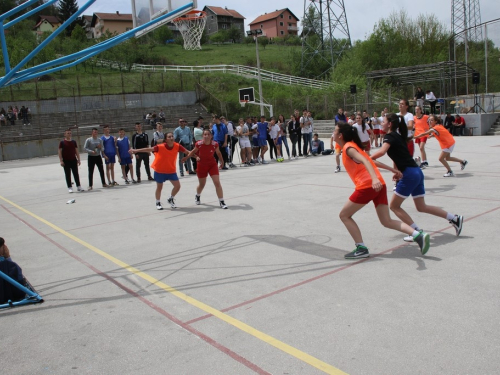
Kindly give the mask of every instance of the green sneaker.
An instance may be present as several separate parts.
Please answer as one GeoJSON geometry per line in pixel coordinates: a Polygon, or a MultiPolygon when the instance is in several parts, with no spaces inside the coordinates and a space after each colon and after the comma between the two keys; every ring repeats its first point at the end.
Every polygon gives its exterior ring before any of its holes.
{"type": "Polygon", "coordinates": [[[422,231],[418,235],[413,238],[414,242],[415,242],[419,245],[421,252],[422,255],[425,255],[428,251],[430,247],[430,235],[422,231]]]}
{"type": "Polygon", "coordinates": [[[369,257],[369,252],[367,247],[359,245],[357,245],[355,250],[345,255],[345,259],[350,259],[365,258],[369,257]]]}

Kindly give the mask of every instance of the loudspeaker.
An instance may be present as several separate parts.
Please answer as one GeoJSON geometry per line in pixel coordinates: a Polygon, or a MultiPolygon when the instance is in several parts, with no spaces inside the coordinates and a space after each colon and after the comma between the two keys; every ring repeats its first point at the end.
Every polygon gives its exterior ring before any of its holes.
{"type": "Polygon", "coordinates": [[[480,74],[479,72],[476,72],[472,73],[472,83],[475,84],[479,84],[480,82],[480,74]]]}
{"type": "Polygon", "coordinates": [[[350,85],[350,93],[352,94],[356,94],[357,92],[357,90],[356,85],[352,84],[354,85],[350,85]]]}

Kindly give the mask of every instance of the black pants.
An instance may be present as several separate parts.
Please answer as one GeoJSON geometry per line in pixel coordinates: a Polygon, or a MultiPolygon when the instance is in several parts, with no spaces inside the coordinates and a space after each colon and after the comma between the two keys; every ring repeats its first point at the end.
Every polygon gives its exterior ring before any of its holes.
{"type": "MultiPolygon", "coordinates": [[[[219,149],[223,158],[224,166],[225,166],[228,161],[228,158],[227,147],[224,147],[222,141],[217,141],[219,145],[219,149]]],[[[214,154],[216,160],[219,161],[216,153],[215,156],[214,154]]]]}
{"type": "Polygon", "coordinates": [[[299,156],[303,156],[302,151],[302,136],[301,134],[297,134],[298,149],[299,155],[299,156]]]}
{"type": "Polygon", "coordinates": [[[270,135],[269,133],[267,136],[267,140],[269,147],[270,158],[273,159],[273,151],[274,153],[274,154],[277,158],[277,151],[276,146],[273,140],[270,135]]]}
{"type": "Polygon", "coordinates": [[[72,187],[71,177],[71,173],[73,173],[73,176],[77,187],[81,187],[79,176],[78,168],[78,164],[77,160],[73,160],[69,161],[67,160],[63,160],[64,164],[64,170],[66,179],[67,187],[70,188],[72,187]]]}
{"type": "MultiPolygon", "coordinates": [[[[290,134],[290,139],[292,143],[292,156],[295,157],[297,156],[297,151],[296,149],[298,138],[297,134],[290,134]]],[[[300,147],[299,145],[299,149],[300,151],[300,147]]]]}
{"type": "Polygon", "coordinates": [[[93,156],[89,155],[88,158],[88,170],[89,174],[88,176],[89,182],[89,186],[92,187],[93,185],[93,177],[94,167],[97,166],[101,179],[103,185],[105,185],[105,181],[103,164],[101,156],[93,156]]]}
{"type": "Polygon", "coordinates": [[[430,106],[430,110],[431,114],[435,114],[436,110],[436,101],[428,101],[430,106]]]}
{"type": "Polygon", "coordinates": [[[137,153],[136,156],[136,175],[139,180],[141,177],[140,169],[142,162],[143,160],[144,162],[144,166],[148,177],[151,177],[150,167],[149,160],[149,154],[147,153],[137,153]]]}
{"type": "Polygon", "coordinates": [[[230,161],[233,162],[234,155],[234,151],[237,143],[238,143],[238,138],[234,136],[230,136],[230,138],[231,146],[230,144],[231,150],[231,155],[230,161]]]}

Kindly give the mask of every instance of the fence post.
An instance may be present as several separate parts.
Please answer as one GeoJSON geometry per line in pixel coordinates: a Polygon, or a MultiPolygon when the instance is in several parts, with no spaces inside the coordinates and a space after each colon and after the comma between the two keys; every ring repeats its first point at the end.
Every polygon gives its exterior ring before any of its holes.
{"type": "Polygon", "coordinates": [[[103,94],[103,85],[102,78],[102,74],[99,74],[100,83],[101,97],[103,94]]]}
{"type": "Polygon", "coordinates": [[[123,96],[125,93],[124,82],[123,73],[120,73],[121,77],[122,94],[123,96]]]}

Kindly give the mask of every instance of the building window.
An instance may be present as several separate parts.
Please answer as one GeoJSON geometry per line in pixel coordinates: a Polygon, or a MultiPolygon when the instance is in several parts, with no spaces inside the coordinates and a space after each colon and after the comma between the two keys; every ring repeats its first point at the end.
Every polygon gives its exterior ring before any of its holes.
{"type": "Polygon", "coordinates": [[[288,17],[290,21],[292,18],[292,16],[290,15],[288,17]]]}
{"type": "Polygon", "coordinates": [[[212,14],[211,19],[214,19],[214,16],[212,14]]]}
{"type": "Polygon", "coordinates": [[[288,26],[291,27],[292,25],[292,23],[288,23],[288,26]]]}
{"type": "Polygon", "coordinates": [[[284,23],[282,22],[280,22],[280,26],[284,26],[284,23]]]}
{"type": "Polygon", "coordinates": [[[284,18],[284,15],[282,14],[281,13],[280,18],[284,18]]]}
{"type": "Polygon", "coordinates": [[[284,35],[284,31],[282,29],[280,32],[281,35],[284,35]]]}
{"type": "Polygon", "coordinates": [[[263,24],[262,25],[261,23],[260,28],[263,29],[263,24]]]}

